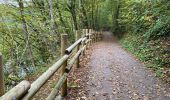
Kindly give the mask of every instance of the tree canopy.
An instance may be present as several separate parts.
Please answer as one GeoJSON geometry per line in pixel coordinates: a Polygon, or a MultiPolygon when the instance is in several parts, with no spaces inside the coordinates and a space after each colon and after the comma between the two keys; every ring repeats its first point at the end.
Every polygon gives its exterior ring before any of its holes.
{"type": "MultiPolygon", "coordinates": [[[[40,67],[43,67],[54,60],[59,58],[60,42],[60,35],[63,33],[67,33],[69,36],[69,42],[73,43],[75,36],[75,31],[83,29],[106,30],[110,30],[116,35],[122,38],[124,34],[130,34],[130,36],[136,35],[140,38],[142,42],[138,48],[143,47],[152,40],[156,40],[169,36],[170,30],[170,0],[10,0],[10,2],[2,3],[0,5],[0,52],[2,52],[4,56],[5,73],[7,77],[7,82],[11,83],[10,77],[15,76],[15,80],[24,76],[32,72],[40,67]]],[[[163,65],[166,61],[162,61],[163,65]]],[[[159,58],[159,60],[163,58],[159,58]]]]}

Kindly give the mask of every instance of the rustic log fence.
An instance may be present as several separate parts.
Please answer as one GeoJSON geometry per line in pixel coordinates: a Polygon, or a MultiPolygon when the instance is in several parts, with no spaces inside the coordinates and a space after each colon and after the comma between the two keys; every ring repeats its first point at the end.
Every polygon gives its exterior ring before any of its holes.
{"type": "Polygon", "coordinates": [[[39,90],[50,78],[51,76],[61,68],[61,74],[59,79],[57,83],[51,92],[46,99],[47,100],[54,100],[59,93],[59,90],[61,90],[61,96],[63,96],[63,97],[67,95],[67,77],[74,64],[75,64],[77,68],[79,68],[80,56],[81,54],[82,56],[85,54],[85,50],[89,48],[89,46],[98,41],[101,40],[102,36],[101,37],[101,32],[98,32],[91,29],[84,29],[81,31],[76,31],[76,40],[72,45],[68,47],[68,35],[66,34],[62,34],[61,37],[61,58],[54,64],[45,72],[37,79],[31,84],[27,81],[25,80],[21,82],[16,86],[6,93],[4,95],[4,86],[3,75],[2,56],[0,53],[0,75],[1,73],[0,80],[0,89],[0,100],[17,100],[19,99],[24,100],[28,100],[32,98],[39,90]],[[72,58],[69,57],[75,48],[76,52],[72,58]],[[68,59],[72,59],[70,60],[68,62],[68,59]]]}

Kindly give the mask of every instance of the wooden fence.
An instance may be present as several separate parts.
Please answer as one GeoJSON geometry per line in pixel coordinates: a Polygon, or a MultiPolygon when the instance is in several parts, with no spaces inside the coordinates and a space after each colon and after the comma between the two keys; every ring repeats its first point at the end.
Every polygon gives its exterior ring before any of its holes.
{"type": "Polygon", "coordinates": [[[57,83],[51,92],[46,99],[47,100],[54,100],[59,93],[59,90],[61,90],[61,96],[66,96],[67,94],[67,77],[69,74],[69,73],[73,66],[74,63],[78,69],[79,67],[79,65],[80,55],[84,55],[85,50],[89,48],[89,46],[98,41],[101,40],[101,32],[98,32],[91,29],[84,29],[81,31],[76,31],[76,40],[72,45],[68,47],[68,35],[66,34],[62,34],[61,37],[61,58],[54,64],[45,72],[37,79],[31,84],[27,81],[25,80],[21,82],[16,86],[9,91],[3,95],[4,91],[4,87],[2,65],[2,55],[0,55],[0,71],[1,76],[0,77],[0,81],[2,80],[2,84],[0,83],[0,92],[2,96],[1,95],[0,100],[20,100],[18,99],[24,100],[28,100],[32,98],[40,89],[50,78],[56,72],[61,68],[61,75],[57,83]],[[71,58],[70,56],[74,49],[76,50],[76,51],[75,55],[71,58]],[[69,61],[67,60],[70,59],[69,61]]]}

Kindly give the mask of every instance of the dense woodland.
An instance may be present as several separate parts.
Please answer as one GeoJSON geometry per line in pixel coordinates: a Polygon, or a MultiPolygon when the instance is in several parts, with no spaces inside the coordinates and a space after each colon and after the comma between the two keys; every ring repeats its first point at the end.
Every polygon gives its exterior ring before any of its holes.
{"type": "Polygon", "coordinates": [[[170,22],[170,0],[8,0],[11,2],[5,2],[0,5],[0,52],[2,52],[4,60],[4,71],[6,78],[6,85],[13,85],[17,82],[23,79],[30,74],[35,73],[39,70],[48,68],[48,64],[50,64],[60,57],[60,35],[63,33],[67,33],[69,36],[69,40],[70,44],[74,42],[76,30],[86,29],[103,30],[112,31],[118,38],[121,44],[128,50],[136,55],[141,60],[147,63],[150,67],[154,69],[157,75],[168,80],[170,76],[170,22]]]}

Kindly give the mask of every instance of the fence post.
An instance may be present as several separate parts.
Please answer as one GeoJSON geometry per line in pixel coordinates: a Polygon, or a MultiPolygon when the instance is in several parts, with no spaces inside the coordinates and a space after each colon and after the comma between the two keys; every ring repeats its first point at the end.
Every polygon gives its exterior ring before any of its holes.
{"type": "Polygon", "coordinates": [[[99,31],[97,31],[97,41],[99,41],[100,36],[99,35],[99,31]]]}
{"type": "Polygon", "coordinates": [[[96,40],[98,43],[98,31],[96,31],[96,40]]]}
{"type": "MultiPolygon", "coordinates": [[[[86,29],[85,35],[86,33],[87,40],[89,40],[89,36],[88,29],[86,29]]],[[[87,50],[89,47],[89,43],[85,44],[87,45],[87,50]]]]}
{"type": "Polygon", "coordinates": [[[91,46],[93,43],[93,31],[94,30],[90,29],[91,38],[92,42],[91,40],[91,46]]]}
{"type": "Polygon", "coordinates": [[[0,52],[0,96],[4,95],[5,91],[4,79],[3,66],[2,54],[0,52]]]}
{"type": "MultiPolygon", "coordinates": [[[[90,33],[91,35],[90,30],[92,29],[88,29],[88,38],[91,39],[90,33]]],[[[89,47],[91,45],[91,41],[89,41],[89,47]]]]}
{"type": "Polygon", "coordinates": [[[92,30],[93,38],[92,36],[93,40],[93,43],[95,43],[95,32],[96,31],[92,30]]]}
{"type": "Polygon", "coordinates": [[[102,36],[103,31],[101,31],[101,41],[103,37],[102,36]]]}
{"type": "Polygon", "coordinates": [[[97,31],[95,31],[95,42],[97,42],[97,31]]]}
{"type": "Polygon", "coordinates": [[[88,33],[89,29],[86,29],[86,36],[88,36],[88,35],[89,31],[88,33]]]}
{"type": "Polygon", "coordinates": [[[101,41],[101,31],[99,31],[99,41],[101,41]]]}
{"type": "MultiPolygon", "coordinates": [[[[76,32],[76,40],[78,40],[80,38],[81,34],[81,33],[78,29],[76,32]]],[[[80,59],[79,56],[76,62],[76,67],[79,68],[80,66],[79,65],[80,59]]],[[[80,44],[78,44],[76,48],[76,52],[78,52],[80,48],[80,44]]]]}
{"type": "MultiPolygon", "coordinates": [[[[83,29],[83,38],[86,37],[86,29],[83,29]]],[[[86,40],[84,40],[82,45],[82,49],[86,44],[86,42],[85,44],[86,40]]],[[[85,53],[87,46],[83,52],[83,57],[85,54],[85,53]]]]}
{"type": "Polygon", "coordinates": [[[86,37],[86,29],[81,30],[83,31],[83,32],[82,36],[85,37],[86,37]]]}
{"type": "Polygon", "coordinates": [[[89,36],[91,40],[90,43],[91,46],[93,42],[92,33],[92,29],[90,29],[89,32],[90,36],[89,36]]]}
{"type": "MultiPolygon", "coordinates": [[[[61,57],[65,55],[65,51],[68,45],[68,35],[66,34],[61,34],[61,57]]],[[[61,94],[63,97],[67,95],[67,78],[63,85],[61,89],[61,94]]],[[[67,65],[67,61],[65,61],[65,62],[62,66],[61,72],[61,76],[65,73],[65,69],[67,65]]]]}

